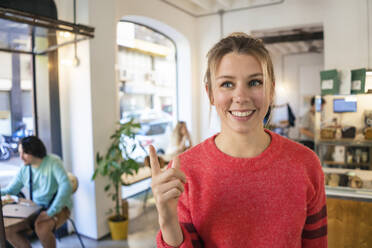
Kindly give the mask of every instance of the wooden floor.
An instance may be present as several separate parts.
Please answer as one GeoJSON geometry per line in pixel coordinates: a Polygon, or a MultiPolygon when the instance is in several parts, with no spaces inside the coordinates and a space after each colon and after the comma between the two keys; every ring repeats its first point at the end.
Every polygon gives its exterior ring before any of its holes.
{"type": "Polygon", "coordinates": [[[366,202],[328,198],[327,201],[328,227],[328,240],[329,248],[372,248],[372,203],[366,202]]]}

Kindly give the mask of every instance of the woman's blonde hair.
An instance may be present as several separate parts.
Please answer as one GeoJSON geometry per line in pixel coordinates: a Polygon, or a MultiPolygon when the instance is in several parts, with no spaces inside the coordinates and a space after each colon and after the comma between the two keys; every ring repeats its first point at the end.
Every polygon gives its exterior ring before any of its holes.
{"type": "Polygon", "coordinates": [[[226,37],[222,39],[216,44],[212,48],[208,53],[207,56],[208,61],[207,70],[205,74],[204,80],[208,88],[208,96],[211,103],[213,103],[212,84],[212,80],[216,72],[218,66],[222,59],[226,54],[234,52],[240,54],[250,55],[257,59],[261,66],[263,74],[263,79],[265,86],[269,81],[271,84],[272,93],[273,93],[275,80],[274,75],[273,64],[270,56],[268,51],[261,40],[253,37],[241,32],[235,32],[226,37]]]}
{"type": "Polygon", "coordinates": [[[178,121],[175,128],[174,128],[171,139],[172,139],[175,144],[178,145],[180,144],[183,137],[182,134],[182,129],[184,125],[185,127],[185,122],[183,121],[178,121]]]}

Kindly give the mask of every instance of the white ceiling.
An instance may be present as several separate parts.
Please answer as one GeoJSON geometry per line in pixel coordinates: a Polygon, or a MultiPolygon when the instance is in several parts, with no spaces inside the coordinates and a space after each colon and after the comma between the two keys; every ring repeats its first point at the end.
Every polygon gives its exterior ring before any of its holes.
{"type": "MultiPolygon", "coordinates": [[[[284,2],[284,0],[159,0],[186,13],[195,17],[201,17],[209,15],[215,15],[222,12],[230,12],[242,10],[250,8],[256,8],[271,5],[280,4],[284,2]]],[[[323,39],[315,39],[317,40],[296,41],[267,44],[266,46],[271,53],[274,54],[305,53],[310,52],[323,53],[323,39]]],[[[253,31],[251,34],[256,37],[279,37],[288,35],[299,34],[304,35],[316,32],[322,32],[323,27],[319,25],[316,26],[289,27],[285,29],[277,29],[253,31]]]]}
{"type": "Polygon", "coordinates": [[[225,11],[233,11],[241,9],[258,7],[262,5],[269,5],[276,4],[284,2],[284,0],[160,0],[175,6],[188,13],[195,16],[201,16],[205,15],[214,14],[222,10],[225,11]]]}

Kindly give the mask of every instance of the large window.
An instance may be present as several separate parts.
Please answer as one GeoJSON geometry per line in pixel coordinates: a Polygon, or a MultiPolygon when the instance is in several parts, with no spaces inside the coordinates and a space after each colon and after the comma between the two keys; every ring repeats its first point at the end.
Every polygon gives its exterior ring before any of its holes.
{"type": "Polygon", "coordinates": [[[18,142],[24,137],[31,135],[36,135],[42,139],[49,153],[54,153],[62,157],[59,135],[60,130],[59,119],[59,111],[58,80],[56,80],[58,73],[56,50],[48,53],[38,55],[15,52],[0,52],[0,186],[5,187],[17,172],[22,162],[19,157],[18,150],[18,142]]]}
{"type": "Polygon", "coordinates": [[[0,171],[3,176],[10,175],[6,178],[2,178],[1,187],[16,171],[21,162],[18,156],[18,145],[19,139],[26,136],[34,133],[33,103],[32,76],[32,55],[14,53],[0,52],[0,171]]]}
{"type": "Polygon", "coordinates": [[[133,118],[142,125],[141,130],[138,131],[137,138],[138,147],[134,155],[138,160],[142,160],[147,154],[147,148],[150,144],[154,145],[158,153],[165,154],[170,138],[173,124],[177,119],[177,101],[176,95],[177,89],[176,66],[176,49],[174,43],[168,38],[162,34],[144,26],[128,22],[119,22],[117,31],[118,33],[118,68],[120,84],[119,92],[120,100],[120,111],[121,121],[125,122],[133,118]]]}

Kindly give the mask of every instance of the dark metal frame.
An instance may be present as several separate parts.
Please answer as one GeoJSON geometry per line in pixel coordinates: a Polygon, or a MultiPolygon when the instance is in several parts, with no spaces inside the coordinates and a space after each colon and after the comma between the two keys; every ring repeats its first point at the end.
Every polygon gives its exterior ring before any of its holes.
{"type": "MultiPolygon", "coordinates": [[[[0,200],[0,248],[6,248],[6,242],[5,229],[3,217],[2,204],[1,198],[0,200]]],[[[0,190],[1,192],[1,187],[0,190]]]]}
{"type": "Polygon", "coordinates": [[[94,37],[94,28],[86,25],[70,23],[70,22],[63,21],[36,15],[28,13],[7,8],[0,7],[0,18],[11,20],[16,22],[28,24],[34,26],[49,28],[62,31],[66,31],[77,34],[85,36],[92,38],[94,37]]]}
{"type": "MultiPolygon", "coordinates": [[[[20,23],[31,25],[33,27],[30,34],[34,39],[35,33],[35,27],[42,27],[58,31],[64,31],[72,33],[76,36],[81,34],[82,38],[77,38],[72,41],[67,42],[52,46],[45,50],[40,52],[19,50],[14,49],[0,48],[0,51],[16,53],[32,54],[41,55],[55,50],[63,46],[71,44],[88,39],[94,38],[94,28],[86,25],[78,24],[50,18],[25,12],[7,8],[0,7],[0,18],[20,23]]],[[[34,46],[31,48],[34,49],[34,46]]]]}
{"type": "MultiPolygon", "coordinates": [[[[35,135],[39,134],[38,121],[36,91],[36,68],[35,64],[37,55],[48,55],[48,59],[52,61],[53,64],[58,64],[58,55],[57,48],[70,44],[95,37],[94,36],[94,28],[86,25],[76,24],[76,15],[74,12],[74,23],[54,19],[21,11],[8,8],[0,7],[0,18],[20,23],[27,24],[31,26],[30,34],[31,38],[31,51],[20,50],[8,48],[0,48],[0,51],[12,53],[17,53],[28,54],[32,56],[33,82],[33,98],[35,135]],[[35,27],[41,27],[49,29],[49,32],[63,31],[72,33],[75,35],[75,39],[61,44],[57,44],[56,36],[49,37],[49,42],[53,45],[40,52],[35,52],[35,27]],[[77,35],[81,35],[83,38],[77,38],[77,35]]],[[[49,71],[49,93],[50,109],[51,143],[52,152],[61,156],[62,158],[61,130],[60,117],[59,83],[58,80],[58,66],[53,66],[49,71]]]]}
{"type": "Polygon", "coordinates": [[[323,31],[318,31],[316,32],[306,32],[284,35],[273,36],[259,37],[258,38],[262,39],[265,44],[270,44],[284,42],[293,42],[306,41],[319,40],[323,40],[323,31]]]}

